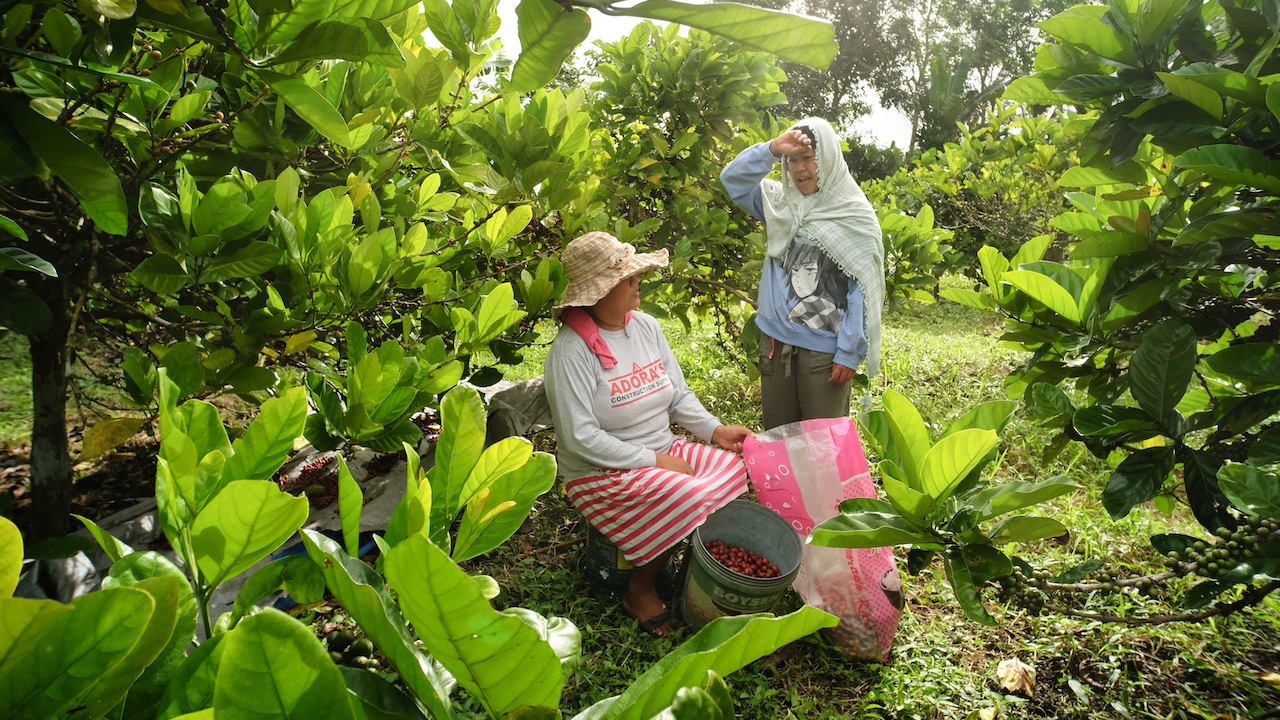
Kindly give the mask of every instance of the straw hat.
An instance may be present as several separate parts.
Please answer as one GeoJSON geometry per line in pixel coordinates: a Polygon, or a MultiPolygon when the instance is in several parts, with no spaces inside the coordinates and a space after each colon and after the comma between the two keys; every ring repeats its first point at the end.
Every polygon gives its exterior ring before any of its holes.
{"type": "Polygon", "coordinates": [[[593,305],[607,295],[621,280],[638,273],[668,265],[668,252],[665,248],[652,253],[637,254],[633,245],[621,242],[608,233],[596,231],[585,234],[574,239],[563,249],[560,258],[568,279],[568,285],[557,308],[593,305]]]}

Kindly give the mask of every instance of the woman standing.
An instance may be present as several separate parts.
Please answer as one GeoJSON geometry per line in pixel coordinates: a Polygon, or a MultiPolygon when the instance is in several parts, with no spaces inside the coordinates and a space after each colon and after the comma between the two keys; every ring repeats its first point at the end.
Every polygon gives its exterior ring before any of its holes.
{"type": "Polygon", "coordinates": [[[592,232],[571,241],[560,255],[569,281],[560,306],[562,325],[545,362],[545,385],[557,433],[557,459],[572,504],[636,566],[622,601],[624,609],[639,620],[642,630],[663,636],[676,627],[671,612],[656,594],[655,578],[677,545],[715,511],[746,490],[746,469],[737,454],[750,431],[739,425],[724,425],[707,411],[688,388],[657,321],[640,311],[638,273],[667,265],[667,250],[643,255],[604,232],[592,232]],[[669,425],[673,419],[698,438],[718,444],[723,450],[677,438],[669,425]]]}
{"type": "Polygon", "coordinates": [[[720,177],[734,202],[766,225],[766,259],[759,291],[756,323],[761,332],[759,351],[764,428],[770,428],[799,420],[847,415],[850,409],[851,381],[858,366],[865,358],[867,375],[878,375],[880,352],[880,312],[884,297],[884,254],[878,217],[846,167],[834,129],[822,118],[807,118],[773,139],[747,148],[725,167],[720,177]],[[782,182],[766,178],[780,159],[783,163],[782,182]]]}

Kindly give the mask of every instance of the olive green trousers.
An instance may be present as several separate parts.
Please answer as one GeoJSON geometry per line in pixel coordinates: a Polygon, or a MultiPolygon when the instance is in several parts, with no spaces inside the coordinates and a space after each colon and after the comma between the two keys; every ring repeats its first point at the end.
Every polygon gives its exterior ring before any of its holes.
{"type": "Polygon", "coordinates": [[[761,375],[761,388],[763,411],[762,427],[767,430],[780,425],[807,419],[840,417],[850,413],[852,380],[838,385],[829,382],[834,362],[834,354],[818,352],[785,344],[762,333],[760,337],[758,365],[761,375]]]}

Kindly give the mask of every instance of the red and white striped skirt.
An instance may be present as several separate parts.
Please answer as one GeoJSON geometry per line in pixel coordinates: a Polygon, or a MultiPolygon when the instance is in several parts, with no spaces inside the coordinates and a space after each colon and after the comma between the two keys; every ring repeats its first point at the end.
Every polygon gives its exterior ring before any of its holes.
{"type": "Polygon", "coordinates": [[[687,536],[705,521],[706,517],[746,491],[746,468],[740,456],[718,448],[677,438],[667,454],[683,459],[695,470],[692,476],[656,467],[608,471],[602,475],[579,478],[566,483],[566,491],[575,507],[596,528],[621,550],[628,561],[641,566],[655,558],[687,536]]]}

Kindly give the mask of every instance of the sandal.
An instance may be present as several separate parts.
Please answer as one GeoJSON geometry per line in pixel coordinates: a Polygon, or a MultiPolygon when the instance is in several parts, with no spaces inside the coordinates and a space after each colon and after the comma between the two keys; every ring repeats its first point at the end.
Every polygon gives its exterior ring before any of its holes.
{"type": "MultiPolygon", "coordinates": [[[[640,629],[651,636],[658,637],[663,637],[655,634],[655,631],[674,617],[673,611],[669,608],[660,613],[642,621],[637,615],[624,606],[622,606],[626,613],[637,620],[640,629]]],[[[672,626],[671,631],[679,627],[678,623],[672,626]]]]}

